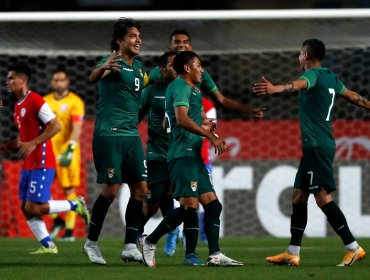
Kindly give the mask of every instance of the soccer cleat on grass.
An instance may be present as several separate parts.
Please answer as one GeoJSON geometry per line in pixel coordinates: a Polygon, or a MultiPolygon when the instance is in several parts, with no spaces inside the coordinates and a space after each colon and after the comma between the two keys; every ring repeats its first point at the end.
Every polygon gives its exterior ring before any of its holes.
{"type": "Polygon", "coordinates": [[[300,264],[300,256],[298,255],[291,254],[287,252],[283,252],[283,253],[273,256],[268,257],[267,256],[266,261],[277,265],[299,266],[300,264]]]}
{"type": "Polygon", "coordinates": [[[154,268],[155,266],[155,253],[156,245],[154,244],[149,243],[145,240],[147,236],[145,234],[142,238],[141,242],[142,246],[142,257],[145,265],[146,265],[149,267],[154,268]]]}
{"type": "Polygon", "coordinates": [[[83,252],[87,255],[91,263],[103,265],[107,264],[106,263],[106,262],[102,256],[101,252],[98,246],[97,242],[92,242],[87,241],[84,246],[83,248],[83,252]]]}
{"type": "Polygon", "coordinates": [[[178,236],[180,231],[179,228],[176,228],[176,229],[168,233],[164,247],[164,251],[167,257],[168,256],[173,256],[176,250],[178,236]]]}
{"type": "Polygon", "coordinates": [[[187,266],[203,266],[205,265],[201,262],[196,254],[188,254],[187,256],[186,254],[183,264],[187,266]]]}
{"type": "Polygon", "coordinates": [[[124,262],[136,262],[143,263],[143,258],[141,252],[136,248],[129,250],[125,250],[125,248],[122,252],[121,257],[124,262]]]}
{"type": "Polygon", "coordinates": [[[37,250],[36,251],[29,253],[34,255],[45,254],[58,254],[58,250],[56,246],[55,245],[52,247],[47,248],[43,246],[42,246],[37,250]]]}
{"type": "Polygon", "coordinates": [[[207,258],[206,263],[209,266],[241,266],[245,265],[243,263],[232,259],[224,255],[223,253],[219,252],[219,253],[211,255],[207,258]]]}
{"type": "Polygon", "coordinates": [[[84,221],[87,226],[90,222],[90,215],[89,211],[86,206],[84,199],[82,196],[79,196],[74,200],[77,204],[76,213],[81,216],[84,220],[84,221]]]}
{"type": "Polygon", "coordinates": [[[337,265],[339,267],[347,266],[351,266],[353,264],[357,261],[363,260],[365,258],[366,254],[365,250],[361,247],[359,246],[353,251],[346,251],[343,258],[342,262],[337,265]]]}

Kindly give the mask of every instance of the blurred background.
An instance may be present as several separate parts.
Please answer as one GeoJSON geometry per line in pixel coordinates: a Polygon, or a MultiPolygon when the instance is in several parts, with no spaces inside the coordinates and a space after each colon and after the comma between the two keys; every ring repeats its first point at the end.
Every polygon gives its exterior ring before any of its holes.
{"type": "MultiPolygon", "coordinates": [[[[291,188],[301,155],[300,137],[296,94],[290,95],[257,97],[253,95],[251,89],[254,83],[264,76],[275,82],[286,82],[300,76],[298,54],[303,40],[314,37],[323,40],[327,47],[327,55],[323,64],[333,69],[347,86],[369,99],[370,61],[370,36],[368,31],[370,24],[370,13],[355,18],[348,10],[348,16],[341,17],[334,15],[323,17],[294,17],[294,10],[289,12],[288,17],[283,9],[310,9],[323,8],[330,13],[333,9],[362,8],[370,7],[370,1],[361,0],[343,1],[336,0],[278,1],[255,0],[203,1],[155,1],[147,0],[125,1],[120,0],[22,1],[1,0],[0,7],[1,12],[54,11],[116,11],[124,18],[129,11],[154,11],[152,16],[157,15],[156,10],[183,10],[189,19],[185,20],[154,19],[149,17],[140,20],[143,45],[139,59],[143,60],[148,73],[155,66],[159,55],[166,51],[170,33],[177,28],[185,29],[190,33],[193,49],[201,55],[205,67],[223,94],[237,101],[255,106],[267,107],[265,120],[256,123],[245,116],[217,106],[219,133],[230,142],[230,149],[219,158],[214,158],[213,180],[217,193],[224,205],[221,234],[227,236],[289,236],[289,225],[291,209],[291,188]],[[206,19],[213,13],[206,10],[243,9],[243,16],[236,19],[206,19]],[[276,11],[275,17],[253,18],[250,9],[272,9],[276,11]],[[191,19],[192,10],[204,10],[205,19],[191,19]]],[[[70,20],[66,14],[63,20],[40,21],[36,18],[26,21],[15,15],[11,20],[0,20],[0,96],[4,107],[0,112],[0,142],[11,140],[17,135],[12,118],[15,99],[7,93],[4,83],[9,65],[16,62],[27,62],[32,69],[31,89],[43,95],[51,91],[50,80],[52,71],[59,66],[67,67],[70,77],[70,89],[79,94],[85,102],[86,114],[81,144],[83,161],[81,174],[82,184],[78,191],[87,197],[90,207],[100,191],[95,182],[96,177],[91,150],[91,140],[98,100],[96,85],[89,82],[88,78],[97,61],[110,52],[109,46],[111,27],[116,18],[106,19],[70,20]]],[[[370,237],[370,113],[339,99],[335,104],[333,130],[338,147],[334,169],[338,190],[335,196],[346,215],[354,235],[370,237]]],[[[19,175],[21,164],[16,152],[10,151],[0,157],[0,236],[30,236],[30,232],[20,214],[17,195],[19,175]]],[[[111,208],[103,229],[103,236],[122,236],[123,215],[127,196],[127,188],[123,188],[122,193],[111,208]]],[[[327,227],[326,219],[310,200],[311,213],[307,232],[308,236],[325,236],[335,234],[327,227]]],[[[85,236],[85,229],[80,220],[75,236],[85,236]]],[[[139,126],[143,141],[146,142],[146,122],[139,126]]],[[[61,196],[60,189],[56,185],[53,197],[61,196]]]]}

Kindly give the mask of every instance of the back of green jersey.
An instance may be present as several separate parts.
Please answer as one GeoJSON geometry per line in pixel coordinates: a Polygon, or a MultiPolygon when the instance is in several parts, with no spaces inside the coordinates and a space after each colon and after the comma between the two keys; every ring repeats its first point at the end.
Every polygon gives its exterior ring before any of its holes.
{"type": "Polygon", "coordinates": [[[146,148],[146,156],[147,160],[163,161],[167,161],[167,156],[169,145],[169,134],[166,129],[163,128],[163,122],[165,114],[165,98],[166,84],[160,82],[150,86],[143,89],[141,97],[142,104],[142,108],[148,113],[148,140],[146,148]]]}
{"type": "MultiPolygon", "coordinates": [[[[98,82],[99,94],[99,101],[97,110],[97,114],[94,131],[94,136],[135,136],[139,135],[137,128],[138,122],[138,114],[140,106],[140,94],[144,84],[144,80],[143,76],[145,72],[143,65],[140,61],[134,60],[133,64],[129,65],[122,59],[120,62],[120,71],[112,71],[101,80],[98,82]]],[[[98,66],[105,62],[108,57],[104,57],[97,65],[98,66]]]]}
{"type": "Polygon", "coordinates": [[[200,126],[202,122],[202,98],[199,90],[193,89],[181,78],[177,78],[171,83],[169,85],[166,91],[166,117],[168,121],[171,132],[170,135],[170,145],[168,155],[168,160],[181,157],[192,156],[201,156],[202,137],[196,134],[192,133],[177,125],[175,113],[175,108],[179,106],[184,106],[189,107],[188,116],[200,126]]]}
{"type": "Polygon", "coordinates": [[[302,141],[302,147],[329,146],[335,146],[335,142],[332,133],[332,119],[334,102],[337,95],[342,95],[345,89],[344,85],[329,68],[316,67],[305,72],[300,79],[305,79],[307,82],[307,89],[304,91],[300,91],[298,97],[299,104],[300,122],[302,141]]]}

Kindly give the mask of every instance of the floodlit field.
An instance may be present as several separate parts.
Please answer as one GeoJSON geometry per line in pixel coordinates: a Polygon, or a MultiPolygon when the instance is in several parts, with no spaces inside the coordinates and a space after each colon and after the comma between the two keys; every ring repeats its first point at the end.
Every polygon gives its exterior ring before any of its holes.
{"type": "MultiPolygon", "coordinates": [[[[219,268],[215,267],[185,267],[181,264],[184,256],[181,242],[176,253],[173,257],[166,257],[163,252],[163,242],[158,244],[156,255],[157,267],[153,269],[148,268],[141,264],[131,263],[124,263],[120,258],[123,241],[119,239],[101,239],[100,244],[103,255],[108,263],[105,267],[91,264],[82,252],[84,240],[80,239],[72,243],[58,243],[59,255],[51,255],[35,256],[27,254],[39,246],[35,239],[0,239],[0,279],[4,280],[61,279],[65,280],[96,279],[140,279],[144,280],[165,279],[203,279],[218,279],[222,280],[237,279],[249,279],[253,280],[260,279],[333,279],[337,280],[344,279],[370,279],[370,260],[365,260],[350,267],[339,268],[335,265],[341,260],[343,253],[343,247],[339,238],[310,239],[306,238],[303,244],[301,266],[295,267],[275,266],[265,262],[264,257],[282,252],[287,247],[288,239],[264,238],[253,238],[239,237],[221,239],[221,246],[226,255],[244,262],[244,267],[219,268]]],[[[206,244],[198,243],[198,253],[202,261],[208,256],[208,250],[206,244]]],[[[368,249],[370,254],[370,239],[358,239],[364,250],[368,249]]]]}

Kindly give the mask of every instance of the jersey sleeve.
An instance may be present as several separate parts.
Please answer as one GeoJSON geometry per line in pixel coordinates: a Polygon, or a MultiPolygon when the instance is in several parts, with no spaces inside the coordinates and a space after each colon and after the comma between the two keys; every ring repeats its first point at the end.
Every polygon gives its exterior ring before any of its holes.
{"type": "Polygon", "coordinates": [[[191,89],[181,88],[176,88],[178,89],[174,89],[172,93],[173,99],[173,106],[175,107],[182,106],[189,107],[189,103],[191,93],[191,89]]]}
{"type": "Polygon", "coordinates": [[[160,81],[164,78],[163,77],[158,66],[157,66],[151,70],[149,74],[149,81],[160,81]]]}
{"type": "Polygon", "coordinates": [[[304,73],[303,74],[299,79],[306,80],[307,82],[307,86],[306,91],[312,88],[316,85],[317,81],[317,75],[316,71],[309,70],[304,73]]]}
{"type": "Polygon", "coordinates": [[[218,91],[217,85],[215,83],[208,72],[205,70],[202,76],[202,80],[200,85],[200,89],[206,94],[209,94],[207,95],[213,94],[218,91]]]}
{"type": "Polygon", "coordinates": [[[77,97],[71,109],[71,121],[74,122],[82,122],[84,118],[85,113],[85,109],[83,101],[78,97],[77,97]]]}
{"type": "Polygon", "coordinates": [[[55,118],[56,118],[56,116],[52,111],[47,103],[45,102],[40,108],[38,112],[38,118],[45,124],[49,122],[51,120],[55,118]]]}
{"type": "Polygon", "coordinates": [[[344,85],[342,81],[337,78],[337,83],[335,91],[337,94],[337,95],[341,96],[343,95],[345,90],[346,90],[346,86],[344,85]]]}

